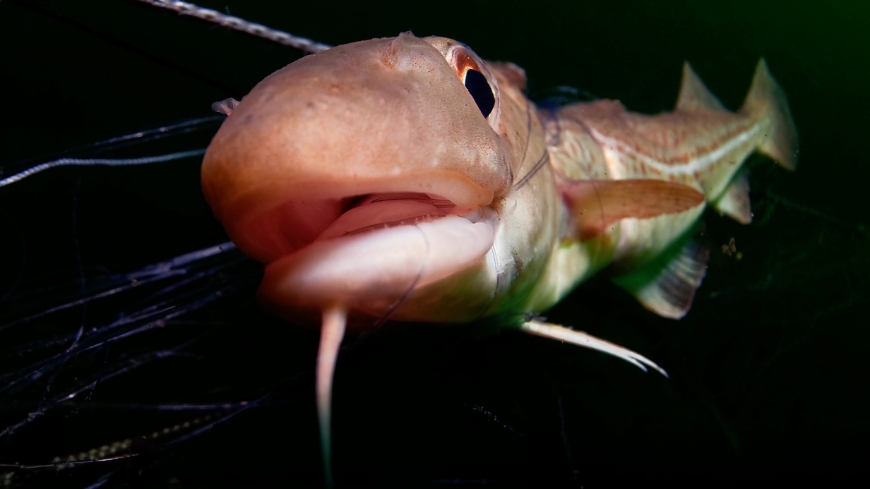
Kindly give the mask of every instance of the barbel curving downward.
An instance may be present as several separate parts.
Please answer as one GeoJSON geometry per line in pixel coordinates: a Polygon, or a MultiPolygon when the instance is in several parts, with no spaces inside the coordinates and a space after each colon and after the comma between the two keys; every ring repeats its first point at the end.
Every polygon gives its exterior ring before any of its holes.
{"type": "MultiPolygon", "coordinates": [[[[707,203],[743,223],[751,221],[747,183],[740,168],[747,155],[759,150],[791,170],[795,165],[797,137],[785,97],[761,60],[744,105],[737,113],[725,110],[687,65],[675,111],[650,117],[626,111],[619,102],[606,100],[568,105],[553,111],[538,108],[524,96],[525,72],[514,64],[485,62],[468,47],[451,39],[401,34],[395,38],[355,42],[304,57],[267,77],[239,103],[222,103],[220,110],[229,114],[208,149],[201,169],[204,196],[238,248],[267,266],[258,296],[263,307],[295,324],[323,325],[317,372],[317,395],[326,470],[329,479],[329,403],[334,363],[344,330],[361,330],[384,319],[438,323],[462,323],[489,316],[525,317],[554,305],[583,280],[604,269],[647,308],[664,317],[679,318],[687,312],[706,269],[707,251],[690,240],[693,229],[707,203]]],[[[533,320],[505,322],[526,332],[586,346],[665,373],[642,355],[566,327],[533,320]]]]}

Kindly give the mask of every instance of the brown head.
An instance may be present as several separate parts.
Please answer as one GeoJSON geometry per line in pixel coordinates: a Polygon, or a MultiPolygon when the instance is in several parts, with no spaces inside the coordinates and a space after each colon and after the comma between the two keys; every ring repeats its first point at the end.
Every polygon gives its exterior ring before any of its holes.
{"type": "MultiPolygon", "coordinates": [[[[489,282],[485,255],[490,251],[499,220],[488,206],[510,191],[514,175],[523,163],[527,108],[519,105],[522,73],[518,68],[502,67],[499,77],[465,45],[443,38],[419,38],[403,33],[399,37],[353,43],[302,58],[264,79],[235,107],[210,144],[202,168],[202,184],[206,198],[233,241],[245,253],[268,265],[259,298],[268,308],[294,321],[303,312],[315,313],[333,302],[375,316],[383,315],[408,293],[473,269],[471,280],[489,282]]],[[[405,319],[427,320],[426,311],[405,311],[405,319]]],[[[435,300],[427,300],[424,309],[444,308],[435,300]]],[[[475,304],[473,315],[483,307],[475,304]]]]}

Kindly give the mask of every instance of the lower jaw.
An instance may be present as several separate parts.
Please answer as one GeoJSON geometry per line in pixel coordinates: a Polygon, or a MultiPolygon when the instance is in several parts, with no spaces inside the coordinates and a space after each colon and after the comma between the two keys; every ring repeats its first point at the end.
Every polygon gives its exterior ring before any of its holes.
{"type": "Polygon", "coordinates": [[[258,293],[259,300],[265,308],[294,323],[319,323],[319,310],[341,304],[356,315],[372,317],[394,316],[398,319],[414,321],[448,320],[453,317],[458,321],[468,320],[467,315],[477,312],[443,310],[445,303],[456,303],[455,290],[442,290],[439,283],[465,283],[451,279],[468,273],[472,282],[482,281],[471,290],[463,292],[459,300],[473,304],[487,300],[487,255],[492,246],[498,222],[498,215],[487,207],[474,221],[452,214],[434,220],[315,242],[298,252],[278,259],[268,265],[258,293]]]}

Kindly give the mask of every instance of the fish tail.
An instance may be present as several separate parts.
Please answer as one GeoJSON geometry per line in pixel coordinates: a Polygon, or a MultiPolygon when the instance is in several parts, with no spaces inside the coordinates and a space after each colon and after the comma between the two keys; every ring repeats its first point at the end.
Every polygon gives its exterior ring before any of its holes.
{"type": "Polygon", "coordinates": [[[765,138],[759,147],[758,151],[772,158],[785,168],[792,171],[796,168],[798,151],[798,139],[796,127],[793,121],[786,96],[769,71],[765,61],[762,57],[757,66],[749,92],[739,112],[758,120],[768,120],[769,124],[765,138]]]}

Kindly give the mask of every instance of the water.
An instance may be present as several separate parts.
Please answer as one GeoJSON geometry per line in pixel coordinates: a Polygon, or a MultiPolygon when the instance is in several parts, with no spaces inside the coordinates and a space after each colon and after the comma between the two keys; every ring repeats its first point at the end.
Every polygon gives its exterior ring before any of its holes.
{"type": "MultiPolygon", "coordinates": [[[[486,58],[513,61],[527,69],[532,96],[543,97],[565,84],[645,112],[668,110],[676,97],[682,60],[688,59],[712,91],[729,107],[739,107],[758,57],[763,55],[788,95],[802,141],[798,172],[790,175],[759,156],[750,160],[754,223],[746,228],[707,212],[705,238],[713,250],[708,273],[689,316],[678,323],[654,317],[604,281],[589,282],[547,314],[552,321],[573,325],[641,352],[669,370],[670,381],[646,374],[604,355],[513,333],[468,337],[455,332],[393,333],[355,343],[338,365],[333,409],[336,481],[477,482],[558,481],[593,487],[666,481],[675,485],[743,485],[758,470],[773,481],[813,477],[824,483],[858,470],[869,402],[861,349],[868,339],[864,308],[869,296],[867,214],[862,200],[870,166],[862,149],[870,124],[861,109],[868,106],[867,12],[842,3],[819,11],[808,5],[775,2],[544,4],[485,2],[454,6],[394,3],[381,7],[328,4],[280,9],[267,3],[203,4],[333,45],[406,31],[459,38],[486,58]],[[719,251],[732,237],[742,260],[719,251]]],[[[89,337],[88,332],[160,305],[188,313],[159,323],[169,312],[157,311],[130,327],[144,332],[96,347],[3,391],[0,425],[12,433],[2,438],[0,462],[34,465],[130,439],[137,457],[61,470],[36,468],[13,471],[12,483],[61,481],[84,487],[108,477],[105,483],[241,481],[253,483],[320,479],[312,374],[317,332],[292,329],[259,312],[251,298],[261,267],[230,250],[181,268],[190,271],[0,331],[3,372],[33,365],[89,337]],[[152,438],[151,433],[194,420],[196,426],[152,438]],[[204,276],[184,284],[198,270],[204,276]]],[[[32,2],[45,12],[8,1],[0,3],[6,123],[0,137],[0,163],[20,161],[139,130],[210,115],[211,102],[242,95],[262,77],[298,57],[299,53],[130,3],[104,1],[73,9],[60,2],[32,2]]],[[[226,240],[201,197],[196,159],[135,168],[61,168],[0,189],[3,265],[0,269],[0,324],[28,317],[75,298],[131,282],[126,274],[226,240]]],[[[204,147],[212,133],[203,130],[113,151],[110,155],[137,156],[204,147]]]]}

